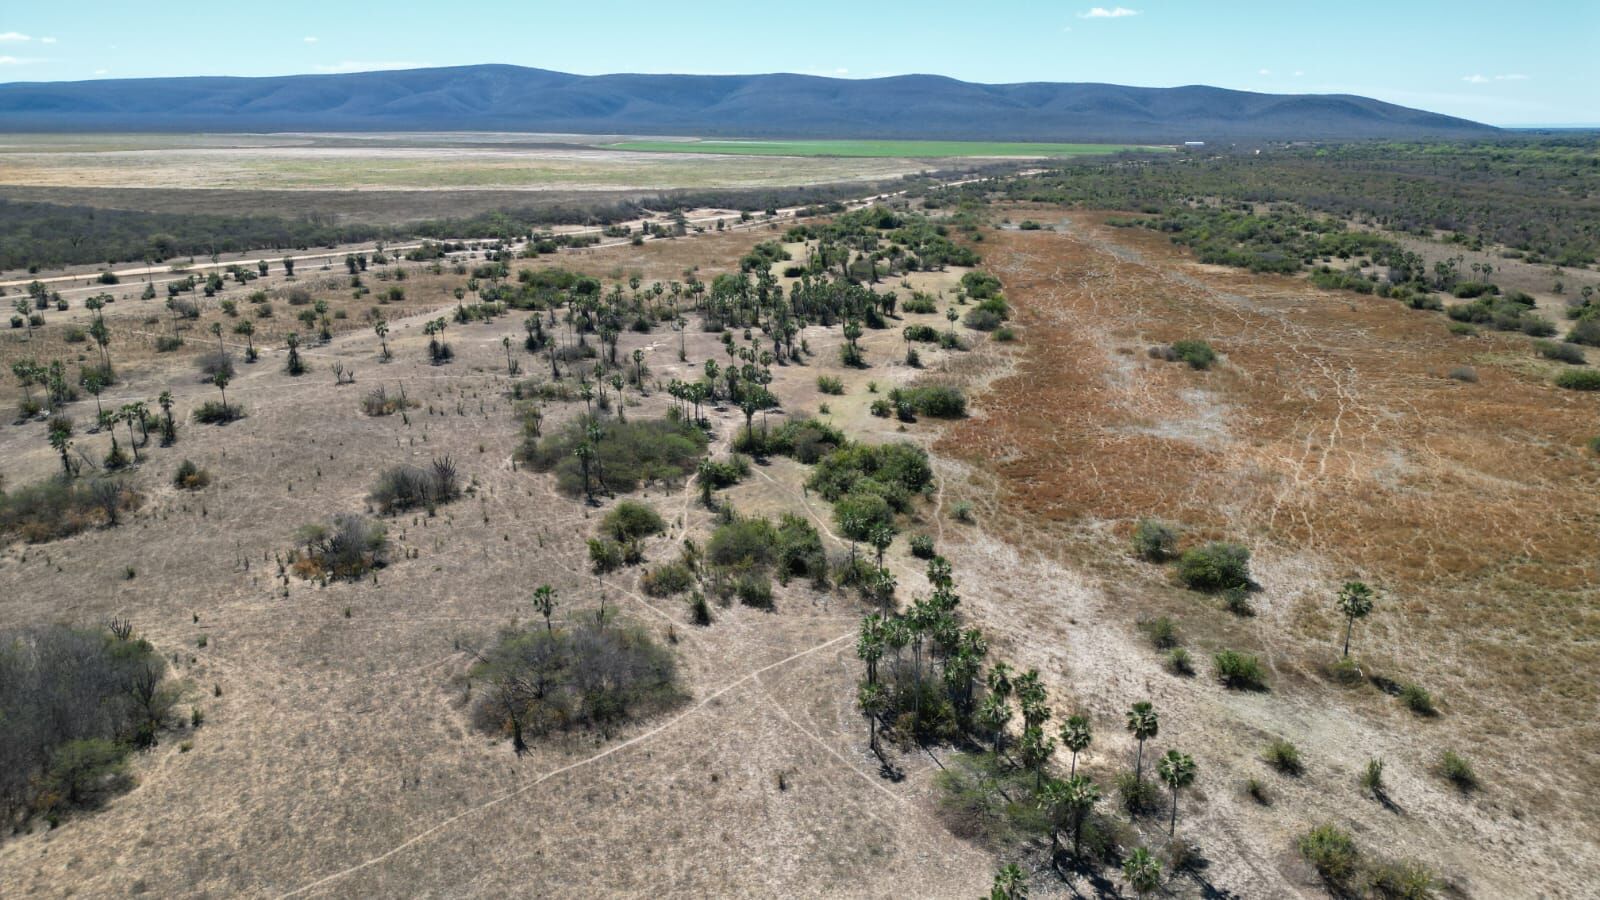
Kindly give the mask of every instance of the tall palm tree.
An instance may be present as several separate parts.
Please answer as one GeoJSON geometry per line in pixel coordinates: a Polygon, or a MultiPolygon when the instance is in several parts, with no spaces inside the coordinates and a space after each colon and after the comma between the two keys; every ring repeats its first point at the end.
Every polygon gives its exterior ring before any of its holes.
{"type": "Polygon", "coordinates": [[[1037,726],[1031,726],[1024,729],[1019,748],[1024,765],[1036,773],[1036,792],[1042,785],[1044,767],[1053,753],[1055,746],[1054,739],[1045,735],[1042,729],[1037,726]]]}
{"type": "Polygon", "coordinates": [[[1138,749],[1136,759],[1136,780],[1142,781],[1142,749],[1147,740],[1156,736],[1159,731],[1159,720],[1151,702],[1141,701],[1133,704],[1126,714],[1126,728],[1135,738],[1138,743],[1138,749]]]}
{"type": "Polygon", "coordinates": [[[1071,715],[1063,724],[1059,733],[1062,746],[1072,753],[1070,775],[1075,775],[1076,762],[1078,755],[1089,747],[1092,741],[1092,730],[1090,720],[1085,715],[1071,715]]]}
{"type": "Polygon", "coordinates": [[[535,608],[545,619],[547,627],[547,634],[553,634],[553,627],[551,621],[552,616],[557,604],[556,590],[548,584],[543,584],[534,591],[533,601],[535,608]]]}
{"type": "Polygon", "coordinates": [[[1052,777],[1044,783],[1037,793],[1038,807],[1044,813],[1049,826],[1051,842],[1051,860],[1055,858],[1059,848],[1059,832],[1072,812],[1071,797],[1067,782],[1052,777]]]}
{"type": "Polygon", "coordinates": [[[1159,887],[1161,878],[1161,865],[1145,847],[1135,848],[1124,863],[1123,872],[1130,886],[1138,896],[1143,897],[1159,887]]]}
{"type": "Polygon", "coordinates": [[[1169,835],[1175,834],[1175,824],[1178,801],[1178,791],[1189,786],[1194,782],[1197,772],[1197,767],[1193,758],[1174,749],[1169,751],[1158,762],[1157,766],[1159,775],[1173,793],[1172,813],[1169,828],[1169,835]]]}
{"type": "Polygon", "coordinates": [[[1073,853],[1076,858],[1080,853],[1082,825],[1100,798],[1098,787],[1087,776],[1072,776],[1065,782],[1068,805],[1072,812],[1074,825],[1074,841],[1073,853]]]}
{"type": "Polygon", "coordinates": [[[881,659],[884,648],[883,618],[875,613],[867,616],[862,621],[861,630],[856,643],[856,653],[866,666],[867,681],[869,685],[877,685],[877,663],[881,659]]]}
{"type": "Polygon", "coordinates": [[[57,417],[52,419],[48,435],[50,445],[60,456],[65,476],[70,479],[75,473],[75,468],[69,452],[72,446],[71,436],[72,428],[70,421],[65,417],[57,417]]]}
{"type": "Polygon", "coordinates": [[[979,725],[993,736],[993,752],[998,755],[1001,750],[1006,726],[1012,715],[1011,709],[1005,698],[997,693],[990,693],[981,704],[978,715],[979,725]]]}
{"type": "Polygon", "coordinates": [[[859,687],[858,702],[863,713],[869,720],[869,746],[876,755],[879,751],[877,725],[879,718],[888,706],[888,696],[881,685],[870,682],[859,687]]]}
{"type": "Polygon", "coordinates": [[[1354,622],[1358,619],[1363,619],[1371,612],[1374,604],[1374,593],[1368,585],[1358,580],[1344,583],[1338,595],[1336,603],[1339,609],[1347,618],[1347,628],[1344,642],[1343,657],[1348,657],[1350,640],[1354,622]]]}

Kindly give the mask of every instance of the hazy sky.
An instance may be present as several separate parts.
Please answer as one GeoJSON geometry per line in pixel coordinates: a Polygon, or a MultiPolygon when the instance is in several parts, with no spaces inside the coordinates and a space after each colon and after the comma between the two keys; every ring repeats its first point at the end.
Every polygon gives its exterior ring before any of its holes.
{"type": "Polygon", "coordinates": [[[620,72],[743,73],[785,71],[855,78],[933,72],[973,81],[1093,81],[1152,86],[1203,84],[1269,92],[1339,92],[1359,94],[1502,125],[1575,123],[1600,124],[1600,0],[1527,0],[1521,3],[1424,0],[1346,0],[1342,3],[1125,0],[1126,6],[1020,0],[898,2],[821,0],[791,3],[718,0],[583,0],[406,4],[284,0],[268,3],[15,2],[0,10],[0,82],[187,75],[267,75],[500,62],[589,74],[620,72]]]}

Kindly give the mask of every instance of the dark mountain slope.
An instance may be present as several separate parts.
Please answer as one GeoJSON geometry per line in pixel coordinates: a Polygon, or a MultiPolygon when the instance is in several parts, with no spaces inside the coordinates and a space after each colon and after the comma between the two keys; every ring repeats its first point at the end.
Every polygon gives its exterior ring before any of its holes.
{"type": "Polygon", "coordinates": [[[914,75],[868,80],[845,80],[786,74],[725,76],[641,75],[580,76],[502,64],[450,68],[261,78],[198,77],[0,84],[0,131],[119,130],[177,131],[394,130],[475,130],[792,137],[1177,142],[1187,140],[1465,137],[1492,133],[1490,126],[1350,95],[1271,95],[1200,86],[1144,88],[1082,83],[973,84],[939,76],[914,75]]]}

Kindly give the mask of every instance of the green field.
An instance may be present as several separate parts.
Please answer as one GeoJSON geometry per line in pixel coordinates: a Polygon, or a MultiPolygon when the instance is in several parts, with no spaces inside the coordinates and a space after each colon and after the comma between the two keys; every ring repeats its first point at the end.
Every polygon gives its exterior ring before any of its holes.
{"type": "Polygon", "coordinates": [[[1172,148],[1138,145],[961,141],[829,140],[757,141],[753,140],[636,140],[604,145],[608,149],[655,152],[773,156],[917,158],[996,157],[1040,158],[1110,154],[1125,151],[1166,151],[1172,148]]]}

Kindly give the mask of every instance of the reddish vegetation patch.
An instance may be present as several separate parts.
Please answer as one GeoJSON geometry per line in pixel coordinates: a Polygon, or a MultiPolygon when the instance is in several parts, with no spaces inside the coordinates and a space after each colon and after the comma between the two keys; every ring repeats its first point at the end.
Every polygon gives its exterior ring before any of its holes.
{"type": "Polygon", "coordinates": [[[1183,523],[1189,534],[1241,539],[1263,555],[1266,597],[1311,597],[1289,617],[1303,625],[1322,623],[1328,584],[1357,573],[1384,586],[1393,611],[1384,626],[1374,621],[1372,651],[1394,661],[1395,670],[1456,688],[1459,702],[1503,700],[1538,725],[1586,718],[1596,696],[1592,682],[1600,624],[1590,586],[1600,548],[1594,503],[1600,466],[1584,444],[1596,430],[1596,400],[1551,387],[1522,336],[1453,337],[1442,314],[1405,310],[1390,300],[1314,289],[1297,279],[1258,276],[1198,265],[1156,232],[1108,227],[1081,215],[1066,233],[1006,231],[986,242],[986,265],[1004,279],[1029,349],[980,402],[980,415],[951,429],[937,447],[996,472],[1018,528],[1071,537],[1109,519],[1124,534],[1138,516],[1155,516],[1183,523]],[[1209,373],[1148,357],[1147,347],[1186,338],[1209,340],[1225,360],[1209,373]],[[1476,368],[1477,383],[1452,380],[1446,373],[1465,364],[1476,368]]]}

